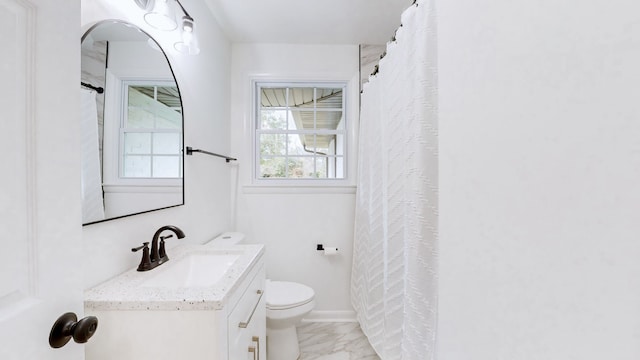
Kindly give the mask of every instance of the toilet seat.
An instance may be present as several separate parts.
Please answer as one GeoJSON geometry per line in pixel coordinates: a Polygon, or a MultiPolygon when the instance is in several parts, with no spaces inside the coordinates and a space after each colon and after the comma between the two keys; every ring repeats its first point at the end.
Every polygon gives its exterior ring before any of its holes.
{"type": "Polygon", "coordinates": [[[270,310],[285,310],[304,305],[310,302],[314,299],[315,294],[313,289],[305,285],[297,283],[284,281],[270,281],[266,281],[266,289],[265,293],[266,301],[266,308],[270,310]]]}

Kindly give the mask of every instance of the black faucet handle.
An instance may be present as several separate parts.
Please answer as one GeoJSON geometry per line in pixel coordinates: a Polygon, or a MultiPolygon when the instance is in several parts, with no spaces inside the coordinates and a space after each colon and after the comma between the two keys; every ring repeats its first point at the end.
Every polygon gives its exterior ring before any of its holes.
{"type": "Polygon", "coordinates": [[[140,263],[137,269],[137,271],[145,271],[153,269],[150,256],[149,246],[148,248],[149,242],[145,242],[140,246],[135,248],[131,248],[132,252],[136,252],[142,249],[143,251],[142,258],[140,263]]]}
{"type": "Polygon", "coordinates": [[[166,253],[165,246],[165,239],[173,237],[173,235],[170,235],[166,236],[161,236],[160,238],[159,249],[159,253],[160,259],[164,262],[169,260],[169,259],[166,253]]]}
{"type": "Polygon", "coordinates": [[[149,242],[144,242],[143,245],[131,249],[132,252],[136,252],[142,249],[147,248],[148,248],[148,246],[149,242]]]}

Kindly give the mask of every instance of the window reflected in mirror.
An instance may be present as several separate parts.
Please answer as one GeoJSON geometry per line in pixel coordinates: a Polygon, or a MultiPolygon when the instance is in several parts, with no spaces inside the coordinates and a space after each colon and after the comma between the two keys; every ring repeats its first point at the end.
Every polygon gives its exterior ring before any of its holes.
{"type": "Polygon", "coordinates": [[[122,104],[126,115],[123,119],[120,141],[122,145],[121,178],[160,178],[177,179],[182,177],[182,118],[179,94],[175,84],[157,82],[153,84],[134,84],[127,81],[122,104]]]}

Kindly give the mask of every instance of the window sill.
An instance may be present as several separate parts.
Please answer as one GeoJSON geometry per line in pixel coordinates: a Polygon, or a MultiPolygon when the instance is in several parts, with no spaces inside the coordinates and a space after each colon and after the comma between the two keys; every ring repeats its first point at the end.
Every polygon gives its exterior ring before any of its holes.
{"type": "Polygon", "coordinates": [[[298,185],[246,185],[242,187],[244,194],[356,194],[356,185],[328,185],[320,186],[316,185],[312,186],[298,185]]]}
{"type": "Polygon", "coordinates": [[[129,185],[131,184],[123,185],[108,185],[106,184],[102,186],[105,193],[182,193],[183,190],[181,185],[176,186],[174,185],[129,185]]]}

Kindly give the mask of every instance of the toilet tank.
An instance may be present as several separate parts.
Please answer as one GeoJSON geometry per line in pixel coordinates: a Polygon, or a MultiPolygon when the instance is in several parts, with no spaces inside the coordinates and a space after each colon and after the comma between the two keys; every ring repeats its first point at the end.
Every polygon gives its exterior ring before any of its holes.
{"type": "Polygon", "coordinates": [[[206,245],[219,246],[228,246],[240,244],[244,243],[245,237],[244,233],[236,232],[226,232],[206,243],[206,245]]]}

